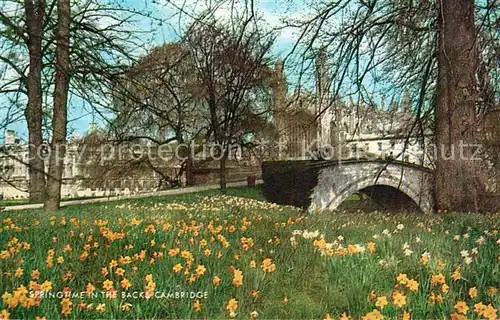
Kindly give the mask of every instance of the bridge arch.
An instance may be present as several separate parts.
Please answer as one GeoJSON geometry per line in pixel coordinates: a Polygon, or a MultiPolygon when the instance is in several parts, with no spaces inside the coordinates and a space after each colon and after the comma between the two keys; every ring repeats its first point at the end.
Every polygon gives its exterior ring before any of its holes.
{"type": "Polygon", "coordinates": [[[318,184],[312,189],[309,211],[336,210],[342,202],[346,200],[349,196],[357,192],[369,189],[373,192],[380,188],[379,196],[383,192],[394,192],[394,196],[401,196],[392,200],[404,199],[403,194],[410,199],[424,212],[429,212],[433,210],[433,175],[430,170],[413,165],[402,163],[393,163],[389,164],[376,161],[363,161],[361,162],[352,162],[321,168],[318,173],[318,184]]]}
{"type": "Polygon", "coordinates": [[[331,199],[331,202],[327,206],[327,208],[336,209],[346,200],[352,195],[358,192],[366,194],[373,198],[373,194],[377,189],[381,189],[380,192],[388,193],[386,197],[381,197],[386,201],[392,197],[396,201],[405,201],[400,203],[401,206],[396,206],[394,202],[386,203],[387,207],[395,210],[399,210],[402,208],[411,208],[418,207],[421,211],[425,210],[420,206],[421,200],[417,192],[411,186],[404,182],[397,181],[393,179],[382,178],[375,182],[370,177],[353,183],[346,187],[337,198],[331,199]],[[388,190],[393,191],[389,194],[388,190]],[[407,203],[411,200],[411,204],[407,203]]]}

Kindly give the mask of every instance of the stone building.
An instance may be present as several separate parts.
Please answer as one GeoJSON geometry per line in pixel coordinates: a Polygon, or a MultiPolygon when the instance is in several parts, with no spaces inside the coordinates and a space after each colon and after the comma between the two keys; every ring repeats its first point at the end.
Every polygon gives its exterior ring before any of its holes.
{"type": "MultiPolygon", "coordinates": [[[[134,194],[187,185],[188,183],[183,160],[176,157],[175,152],[175,146],[161,149],[161,146],[149,144],[145,141],[129,145],[125,143],[117,145],[108,142],[105,137],[100,137],[98,132],[91,129],[85,137],[73,137],[68,140],[67,148],[64,160],[64,167],[61,194],[63,198],[100,197],[134,194]]],[[[0,195],[5,199],[20,199],[28,197],[29,179],[29,172],[27,164],[29,163],[28,145],[23,141],[15,136],[15,132],[8,129],[5,133],[4,144],[0,144],[0,195]]],[[[250,175],[260,176],[260,163],[243,151],[241,156],[237,154],[227,162],[227,182],[243,181],[250,175]]],[[[192,184],[200,185],[218,183],[218,162],[204,160],[201,155],[196,155],[192,169],[192,184]]],[[[44,148],[40,151],[41,157],[47,157],[44,148]]],[[[48,172],[48,159],[45,158],[46,170],[48,172]]]]}
{"type": "MultiPolygon", "coordinates": [[[[63,180],[61,190],[62,198],[99,197],[106,196],[125,195],[155,190],[158,186],[161,179],[158,173],[141,163],[131,163],[126,159],[122,159],[123,163],[128,162],[129,166],[114,162],[99,161],[108,158],[103,154],[97,154],[100,149],[92,149],[82,137],[71,137],[68,141],[64,162],[63,180]]],[[[11,130],[6,130],[4,140],[4,144],[0,145],[0,194],[5,199],[27,198],[29,185],[29,170],[27,165],[29,161],[28,145],[23,141],[15,136],[15,132],[11,130]]],[[[180,168],[178,165],[171,165],[166,170],[165,174],[175,177],[180,168]]],[[[40,149],[40,156],[45,157],[46,173],[48,170],[48,160],[46,153],[47,147],[40,149]]]]}
{"type": "Polygon", "coordinates": [[[399,101],[393,98],[387,106],[384,96],[378,106],[372,101],[368,103],[362,101],[356,102],[351,97],[347,99],[332,99],[330,92],[329,78],[326,66],[326,59],[320,50],[316,65],[316,91],[287,94],[286,79],[282,62],[278,62],[275,69],[274,106],[274,123],[282,144],[281,160],[290,159],[331,158],[388,158],[432,167],[432,148],[426,148],[432,136],[430,130],[425,129],[423,136],[417,137],[410,129],[415,127],[415,117],[413,113],[409,93],[405,92],[399,101]]]}

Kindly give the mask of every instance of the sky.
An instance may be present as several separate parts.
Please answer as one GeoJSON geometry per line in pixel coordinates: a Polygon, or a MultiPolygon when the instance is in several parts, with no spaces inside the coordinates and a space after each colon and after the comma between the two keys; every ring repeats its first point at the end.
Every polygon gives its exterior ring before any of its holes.
{"type": "MultiPolygon", "coordinates": [[[[177,39],[181,28],[188,24],[196,13],[207,8],[207,1],[183,0],[122,0],[125,6],[129,6],[141,11],[150,11],[153,16],[161,17],[168,20],[150,37],[146,37],[145,41],[153,40],[146,45],[151,48],[177,39]],[[183,13],[179,21],[179,8],[183,8],[183,13]]],[[[257,14],[269,28],[275,28],[280,26],[282,17],[290,18],[303,13],[305,9],[302,1],[288,0],[279,1],[261,0],[255,0],[254,4],[257,14]]],[[[69,100],[68,135],[82,135],[86,133],[91,123],[96,122],[102,125],[98,115],[89,111],[88,103],[70,95],[69,100]]],[[[272,55],[284,57],[292,47],[298,37],[291,29],[285,29],[280,32],[272,51],[272,55]]],[[[22,140],[27,140],[27,128],[24,120],[9,125],[7,128],[15,131],[22,140]]],[[[217,19],[226,20],[231,13],[231,6],[228,1],[225,6],[220,6],[216,12],[217,19]]],[[[145,19],[137,24],[137,29],[150,30],[150,22],[145,19]]],[[[6,116],[6,108],[0,108],[0,124],[6,116]]],[[[243,4],[242,0],[234,0],[234,8],[241,8],[243,4]]],[[[4,107],[8,103],[4,97],[0,97],[0,102],[4,107]]],[[[4,133],[0,131],[0,141],[3,140],[4,133]]],[[[214,4],[219,0],[206,0],[214,4]]],[[[102,20],[102,24],[108,23],[111,21],[102,20]]],[[[0,63],[0,74],[2,69],[0,63]]]]}

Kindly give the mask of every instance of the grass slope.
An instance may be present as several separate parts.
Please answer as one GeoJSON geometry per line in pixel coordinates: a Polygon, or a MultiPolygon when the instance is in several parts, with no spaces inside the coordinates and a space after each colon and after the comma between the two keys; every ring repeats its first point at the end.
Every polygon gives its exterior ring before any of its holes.
{"type": "Polygon", "coordinates": [[[221,196],[215,191],[166,197],[67,207],[52,215],[40,210],[2,214],[0,222],[0,286],[0,317],[23,318],[45,317],[50,318],[229,318],[319,318],[345,316],[370,319],[410,317],[414,319],[469,318],[497,318],[500,304],[500,254],[499,215],[486,216],[469,214],[416,215],[372,213],[329,213],[309,215],[296,209],[262,202],[260,188],[229,189],[227,196],[221,196]],[[53,294],[69,290],[73,296],[64,299],[60,296],[39,298],[33,293],[44,289],[53,294]],[[202,292],[206,296],[196,299],[175,297],[176,292],[202,292]],[[155,291],[157,296],[147,299],[137,295],[155,291]]]}

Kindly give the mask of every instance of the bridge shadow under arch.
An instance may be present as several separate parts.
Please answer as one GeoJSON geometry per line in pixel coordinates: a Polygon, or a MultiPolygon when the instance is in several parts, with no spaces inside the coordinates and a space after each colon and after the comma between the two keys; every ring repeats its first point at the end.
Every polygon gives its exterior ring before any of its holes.
{"type": "Polygon", "coordinates": [[[377,211],[390,212],[402,212],[421,213],[423,212],[419,205],[408,195],[401,190],[392,186],[380,184],[377,184],[362,188],[351,194],[339,205],[338,209],[344,211],[358,211],[369,212],[377,210],[377,211]]]}

